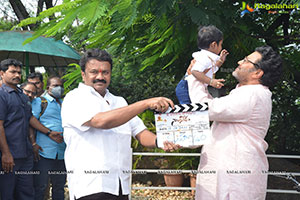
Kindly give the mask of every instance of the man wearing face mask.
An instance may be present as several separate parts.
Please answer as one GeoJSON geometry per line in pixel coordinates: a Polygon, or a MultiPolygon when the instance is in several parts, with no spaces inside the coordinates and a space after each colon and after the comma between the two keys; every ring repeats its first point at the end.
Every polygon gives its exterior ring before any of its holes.
{"type": "MultiPolygon", "coordinates": [[[[64,153],[66,146],[65,142],[59,143],[52,140],[44,134],[42,134],[37,130],[36,140],[36,144],[40,146],[44,150],[39,152],[39,159],[35,166],[35,170],[40,171],[40,174],[35,176],[34,180],[35,192],[35,200],[43,200],[44,198],[45,191],[47,188],[49,178],[51,179],[52,187],[52,199],[64,200],[64,186],[66,181],[66,177],[64,159],[64,153]]],[[[61,110],[62,96],[64,92],[63,86],[63,82],[60,78],[55,76],[56,77],[50,77],[47,82],[47,93],[44,97],[43,101],[47,100],[47,106],[42,113],[43,108],[41,105],[43,100],[39,97],[33,100],[32,105],[32,110],[33,114],[43,125],[52,130],[55,131],[63,132],[61,117],[61,110]]]]}

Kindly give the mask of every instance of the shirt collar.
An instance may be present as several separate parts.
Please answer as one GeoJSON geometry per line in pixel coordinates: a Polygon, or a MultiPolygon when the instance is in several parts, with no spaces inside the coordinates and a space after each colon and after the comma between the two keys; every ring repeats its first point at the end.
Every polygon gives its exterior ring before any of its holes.
{"type": "Polygon", "coordinates": [[[46,98],[51,102],[54,101],[56,101],[55,98],[54,98],[50,95],[48,94],[50,93],[47,93],[43,96],[46,98]]]}
{"type": "Polygon", "coordinates": [[[220,58],[220,56],[214,53],[204,49],[201,49],[201,53],[203,50],[203,53],[210,57],[211,59],[216,60],[220,58]]]}
{"type": "Polygon", "coordinates": [[[99,94],[94,88],[83,83],[79,83],[79,84],[78,88],[81,89],[89,91],[95,95],[101,98],[108,99],[106,98],[110,96],[109,90],[107,89],[106,88],[106,93],[104,97],[101,97],[103,96],[99,94]]]}
{"type": "Polygon", "coordinates": [[[13,92],[22,93],[22,89],[17,86],[16,89],[16,90],[12,88],[4,83],[2,84],[2,88],[3,88],[9,93],[13,92]]]}

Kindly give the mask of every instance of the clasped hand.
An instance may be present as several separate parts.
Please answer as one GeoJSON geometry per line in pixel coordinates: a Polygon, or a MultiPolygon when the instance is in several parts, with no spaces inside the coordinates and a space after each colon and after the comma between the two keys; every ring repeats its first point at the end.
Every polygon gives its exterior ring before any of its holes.
{"type": "Polygon", "coordinates": [[[49,137],[53,140],[58,143],[62,143],[63,142],[63,138],[62,134],[61,136],[62,132],[51,131],[51,134],[50,132],[49,137]]]}

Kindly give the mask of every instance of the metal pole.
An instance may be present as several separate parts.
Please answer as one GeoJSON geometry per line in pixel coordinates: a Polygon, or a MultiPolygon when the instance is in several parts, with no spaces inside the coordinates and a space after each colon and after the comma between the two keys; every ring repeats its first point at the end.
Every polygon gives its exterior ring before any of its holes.
{"type": "Polygon", "coordinates": [[[25,55],[26,69],[25,73],[26,71],[26,79],[29,74],[29,52],[26,52],[25,55]]]}

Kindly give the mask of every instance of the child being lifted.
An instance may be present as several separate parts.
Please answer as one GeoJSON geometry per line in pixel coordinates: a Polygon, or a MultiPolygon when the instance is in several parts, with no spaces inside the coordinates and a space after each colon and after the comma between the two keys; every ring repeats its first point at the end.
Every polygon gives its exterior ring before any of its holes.
{"type": "Polygon", "coordinates": [[[219,29],[212,25],[208,26],[201,27],[198,33],[198,48],[202,50],[193,53],[192,55],[194,59],[191,63],[187,71],[189,75],[186,79],[188,84],[188,90],[189,96],[191,103],[199,103],[205,101],[204,97],[207,97],[208,91],[207,86],[209,85],[218,89],[225,85],[222,82],[226,81],[223,79],[215,79],[214,75],[225,61],[226,57],[229,53],[224,49],[222,50],[223,37],[223,33],[219,29]]]}

